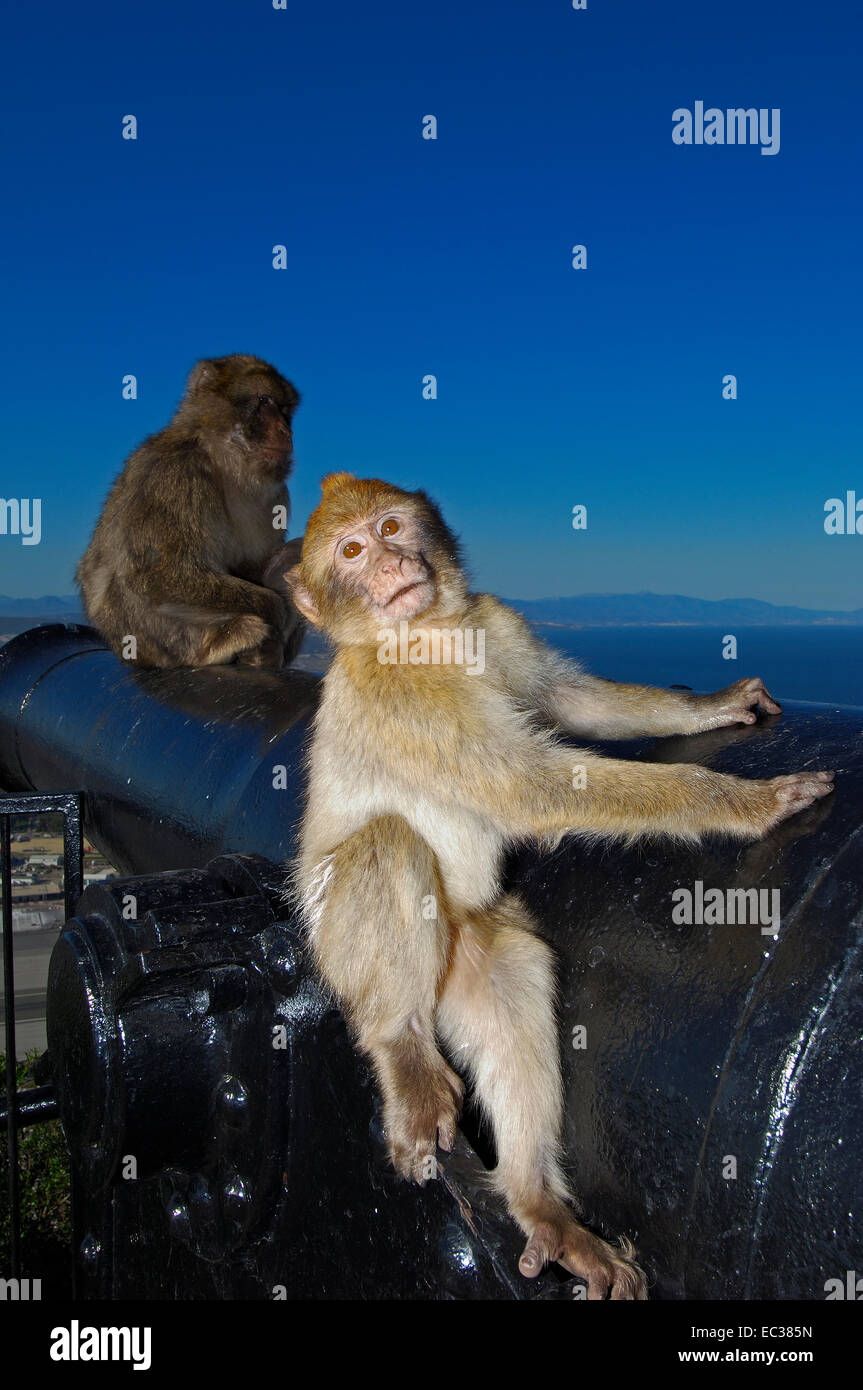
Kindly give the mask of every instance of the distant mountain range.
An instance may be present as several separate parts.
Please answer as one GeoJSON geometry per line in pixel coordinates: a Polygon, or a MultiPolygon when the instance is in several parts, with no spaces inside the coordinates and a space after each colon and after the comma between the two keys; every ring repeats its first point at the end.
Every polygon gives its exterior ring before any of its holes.
{"type": "MultiPolygon", "coordinates": [[[[679,595],[661,595],[646,592],[637,594],[593,594],[532,600],[505,600],[532,622],[571,628],[620,624],[745,625],[823,624],[836,625],[863,625],[863,607],[850,611],[816,610],[792,606],[780,606],[752,599],[703,600],[679,595]]],[[[77,595],[63,596],[49,595],[38,598],[11,598],[0,595],[0,618],[60,618],[72,621],[84,620],[77,595]]]]}
{"type": "Polygon", "coordinates": [[[0,616],[25,616],[29,615],[67,617],[74,620],[83,616],[80,600],[77,595],[63,597],[54,595],[49,595],[38,598],[11,598],[0,594],[0,616]]]}
{"type": "Polygon", "coordinates": [[[705,625],[765,625],[804,624],[863,625],[863,608],[845,612],[776,605],[752,599],[703,600],[679,595],[662,595],[646,592],[626,595],[592,594],[561,598],[507,601],[532,622],[571,627],[623,624],[642,625],[656,624],[705,625]]]}

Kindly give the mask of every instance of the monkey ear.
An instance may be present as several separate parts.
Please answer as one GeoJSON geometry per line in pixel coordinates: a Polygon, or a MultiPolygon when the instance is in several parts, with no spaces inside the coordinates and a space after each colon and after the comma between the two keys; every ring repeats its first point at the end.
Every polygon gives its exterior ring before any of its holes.
{"type": "Polygon", "coordinates": [[[308,589],[302,582],[300,576],[300,566],[296,565],[284,573],[284,582],[296,607],[303,616],[315,626],[320,626],[322,621],[319,611],[308,589]]]}
{"type": "Polygon", "coordinates": [[[187,380],[186,388],[187,394],[192,395],[204,389],[212,388],[217,379],[222,359],[202,359],[192,369],[187,380]]]}

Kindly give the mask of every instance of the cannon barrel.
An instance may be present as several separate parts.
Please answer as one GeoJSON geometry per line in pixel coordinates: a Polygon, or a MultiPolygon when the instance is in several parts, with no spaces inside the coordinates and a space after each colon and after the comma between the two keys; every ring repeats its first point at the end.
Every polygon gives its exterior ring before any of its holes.
{"type": "Polygon", "coordinates": [[[0,785],[11,791],[82,789],[82,813],[87,836],[120,871],[138,874],[180,867],[201,867],[225,849],[260,853],[278,862],[288,855],[300,810],[300,765],[309,720],[318,699],[320,678],[294,668],[278,673],[230,666],[185,670],[138,670],[117,660],[94,631],[83,626],[54,624],[25,631],[0,650],[0,785]]]}
{"type": "MultiPolygon", "coordinates": [[[[311,1295],[550,1298],[570,1289],[545,1275],[533,1285],[514,1272],[519,1240],[483,1191],[482,1132],[470,1122],[440,1182],[411,1190],[391,1177],[382,1158],[373,1087],[338,1018],[303,966],[302,941],[280,896],[278,863],[290,853],[301,801],[303,750],[319,684],[305,673],[236,670],[137,672],[121,663],[85,628],[52,626],[27,632],[0,651],[0,784],[10,790],[82,789],[86,834],[131,879],[89,888],[55,950],[49,994],[49,1040],[80,1193],[76,1229],[82,1287],[105,1296],[138,1294],[170,1265],[176,1296],[266,1296],[274,1285],[311,1295]],[[263,1058],[269,1032],[283,1024],[290,1039],[288,1071],[263,1058]],[[138,1157],[138,1185],[120,1181],[119,1167],[131,1150],[138,1157]],[[110,1196],[114,1224],[96,1229],[110,1196]],[[127,898],[141,907],[136,920],[125,920],[127,898]]],[[[821,1299],[862,1267],[863,1171],[857,1152],[863,1120],[863,710],[799,703],[759,725],[686,738],[607,746],[618,757],[702,762],[722,771],[763,778],[809,766],[837,769],[837,793],[753,844],[710,837],[700,848],[648,841],[628,847],[565,842],[549,854],[525,848],[507,866],[508,885],[523,895],[558,954],[568,1160],[589,1221],[634,1236],[656,1297],[821,1299]]]]}

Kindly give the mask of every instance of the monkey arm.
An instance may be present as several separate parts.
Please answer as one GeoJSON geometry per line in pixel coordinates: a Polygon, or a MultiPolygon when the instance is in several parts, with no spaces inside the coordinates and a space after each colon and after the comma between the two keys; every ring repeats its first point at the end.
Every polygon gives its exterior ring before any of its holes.
{"type": "MultiPolygon", "coordinates": [[[[515,841],[575,832],[631,838],[657,833],[695,842],[706,832],[722,833],[743,838],[759,838],[776,824],[832,791],[832,772],[803,772],[765,780],[743,779],[692,764],[648,763],[607,758],[588,750],[568,747],[499,697],[479,707],[464,704],[447,720],[436,719],[431,704],[412,719],[393,687],[389,708],[374,704],[377,750],[363,775],[363,784],[375,788],[375,800],[381,812],[435,798],[441,806],[456,805],[497,826],[503,835],[515,841]],[[399,788],[392,804],[386,785],[399,788]]],[[[353,717],[349,698],[340,702],[336,685],[325,691],[319,730],[327,728],[334,757],[355,767],[361,755],[354,730],[365,727],[367,719],[353,717]],[[345,721],[345,731],[329,730],[332,719],[345,721]]]]}
{"type": "Polygon", "coordinates": [[[501,710],[492,735],[479,731],[466,714],[444,734],[438,723],[432,757],[427,732],[432,722],[408,731],[403,722],[392,729],[393,745],[401,744],[401,763],[390,762],[390,771],[415,794],[435,793],[443,803],[455,803],[496,824],[505,835],[517,840],[576,832],[629,838],[657,834],[697,842],[704,833],[720,833],[742,838],[759,838],[775,825],[832,791],[832,772],[802,772],[765,780],[743,779],[692,764],[647,763],[607,758],[587,750],[567,747],[552,736],[501,710]]]}
{"type": "Polygon", "coordinates": [[[740,723],[755,723],[757,706],[770,714],[780,714],[782,708],[770,695],[759,678],[745,678],[718,692],[705,695],[609,681],[585,673],[580,666],[538,638],[521,615],[487,594],[474,597],[469,622],[489,630],[489,652],[496,682],[522,707],[538,709],[549,722],[581,737],[619,739],[696,733],[740,723]]]}
{"type": "MultiPolygon", "coordinates": [[[[157,592],[151,593],[153,620],[171,624],[175,640],[182,639],[182,649],[172,651],[172,664],[196,665],[221,664],[229,660],[237,660],[244,664],[280,666],[293,659],[303,636],[303,627],[288,600],[272,590],[239,577],[196,568],[191,576],[180,573],[173,576],[169,586],[160,584],[157,592]]],[[[158,651],[147,651],[149,663],[161,664],[158,651]]]]}
{"type": "Polygon", "coordinates": [[[551,721],[580,736],[616,739],[701,732],[738,723],[755,723],[757,706],[772,714],[781,713],[781,707],[769,694],[759,678],[746,678],[721,691],[706,695],[615,682],[585,675],[572,682],[555,683],[543,693],[542,708],[551,721]]]}
{"type": "MultiPolygon", "coordinates": [[[[647,763],[607,758],[590,751],[568,747],[491,681],[462,673],[460,668],[379,664],[372,653],[340,650],[327,678],[317,729],[336,758],[355,768],[363,756],[357,730],[376,729],[364,777],[382,812],[409,804],[411,797],[431,798],[472,811],[514,840],[579,831],[628,837],[658,833],[696,841],[706,831],[756,838],[832,789],[832,773],[803,772],[766,780],[743,779],[692,764],[647,763]],[[400,788],[395,805],[388,805],[386,783],[400,788]]],[[[710,698],[727,708],[727,691],[710,698]]]]}
{"type": "Polygon", "coordinates": [[[577,831],[626,837],[657,833],[697,842],[704,833],[715,832],[743,838],[758,838],[782,820],[832,791],[832,772],[806,772],[764,780],[743,779],[690,764],[641,763],[605,758],[585,751],[557,745],[534,758],[531,775],[510,763],[501,775],[506,787],[498,787],[496,809],[490,797],[483,811],[501,821],[504,807],[506,821],[541,836],[577,831]]]}
{"type": "Polygon", "coordinates": [[[158,593],[152,592],[152,598],[162,612],[178,616],[186,616],[187,621],[209,622],[218,621],[236,614],[255,614],[279,631],[284,621],[285,607],[284,599],[273,590],[240,577],[196,568],[193,575],[187,576],[179,569],[172,585],[173,593],[166,592],[164,583],[160,582],[158,593]]]}
{"type": "Polygon", "coordinates": [[[633,762],[604,758],[577,750],[558,749],[552,758],[553,770],[543,767],[535,792],[534,826],[542,833],[578,830],[627,836],[658,833],[695,841],[704,833],[717,832],[743,837],[756,837],[768,830],[776,810],[775,795],[769,783],[745,780],[698,766],[633,762]]]}

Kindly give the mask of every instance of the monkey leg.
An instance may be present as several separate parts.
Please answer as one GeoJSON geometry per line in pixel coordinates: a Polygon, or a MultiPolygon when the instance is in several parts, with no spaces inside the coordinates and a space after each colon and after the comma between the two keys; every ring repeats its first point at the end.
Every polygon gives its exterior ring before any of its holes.
{"type": "Polygon", "coordinates": [[[400,816],[388,815],[373,820],[342,843],[306,876],[303,896],[311,943],[320,971],[341,1002],[359,1045],[372,1061],[382,1093],[384,1122],[391,1157],[399,1173],[421,1183],[435,1174],[435,1143],[448,1150],[453,1146],[463,1092],[462,1083],[445,1062],[436,1045],[433,1015],[448,956],[448,935],[436,858],[428,845],[400,816]]]}
{"type": "Polygon", "coordinates": [[[535,934],[527,911],[516,897],[508,894],[487,910],[465,912],[455,932],[451,964],[435,1017],[438,1033],[452,1055],[465,1059],[478,1098],[493,1127],[498,1159],[492,1180],[528,1239],[518,1267],[523,1275],[534,1278],[549,1261],[556,1261],[587,1282],[590,1299],[635,1299],[647,1297],[644,1275],[632,1261],[633,1247],[624,1240],[617,1249],[576,1222],[569,1188],[560,1165],[560,1134],[562,1123],[562,1091],[555,1009],[555,987],[552,952],[535,934]]]}
{"type": "Polygon", "coordinates": [[[242,664],[278,667],[283,663],[285,640],[290,623],[290,610],[286,601],[272,590],[236,576],[197,573],[186,587],[195,599],[163,599],[155,609],[162,622],[162,639],[176,650],[182,649],[181,665],[216,665],[236,661],[242,664]]]}

